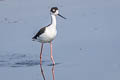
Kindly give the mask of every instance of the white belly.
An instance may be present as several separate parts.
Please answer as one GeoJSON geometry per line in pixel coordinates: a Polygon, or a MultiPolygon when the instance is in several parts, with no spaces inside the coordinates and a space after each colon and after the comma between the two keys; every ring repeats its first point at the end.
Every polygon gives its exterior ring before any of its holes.
{"type": "Polygon", "coordinates": [[[57,32],[57,30],[55,29],[46,29],[44,33],[39,36],[38,41],[42,43],[48,43],[55,39],[57,32]]]}

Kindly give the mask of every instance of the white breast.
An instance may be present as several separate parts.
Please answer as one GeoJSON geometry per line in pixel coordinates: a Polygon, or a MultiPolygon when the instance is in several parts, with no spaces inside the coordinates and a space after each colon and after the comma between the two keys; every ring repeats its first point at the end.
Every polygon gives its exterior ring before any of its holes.
{"type": "Polygon", "coordinates": [[[56,16],[53,14],[51,14],[52,19],[51,23],[52,24],[47,27],[46,28],[44,33],[39,36],[37,40],[42,43],[48,43],[52,41],[53,39],[54,41],[54,37],[55,38],[57,33],[56,26],[56,16]]]}
{"type": "Polygon", "coordinates": [[[53,39],[54,41],[55,36],[56,38],[57,30],[56,29],[49,27],[47,27],[45,31],[42,35],[39,36],[38,41],[39,41],[43,43],[48,43],[52,41],[53,39]]]}

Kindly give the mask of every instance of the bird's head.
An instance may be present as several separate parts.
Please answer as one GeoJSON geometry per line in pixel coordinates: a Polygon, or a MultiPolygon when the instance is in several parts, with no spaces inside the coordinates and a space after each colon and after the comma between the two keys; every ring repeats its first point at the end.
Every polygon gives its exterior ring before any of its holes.
{"type": "Polygon", "coordinates": [[[57,16],[57,15],[65,19],[66,19],[66,18],[59,14],[59,11],[57,7],[52,7],[50,11],[53,15],[57,16]]]}

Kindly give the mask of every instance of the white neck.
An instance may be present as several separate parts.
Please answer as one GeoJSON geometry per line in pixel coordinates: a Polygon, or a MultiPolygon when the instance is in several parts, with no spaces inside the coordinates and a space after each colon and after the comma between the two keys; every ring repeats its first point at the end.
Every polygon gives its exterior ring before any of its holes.
{"type": "Polygon", "coordinates": [[[51,15],[51,23],[52,27],[55,27],[56,29],[56,16],[52,14],[51,15]]]}

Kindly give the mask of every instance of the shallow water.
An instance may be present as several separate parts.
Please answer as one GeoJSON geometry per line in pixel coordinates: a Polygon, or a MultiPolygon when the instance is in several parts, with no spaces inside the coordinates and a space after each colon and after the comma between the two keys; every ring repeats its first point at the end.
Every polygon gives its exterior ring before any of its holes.
{"type": "Polygon", "coordinates": [[[49,80],[53,80],[55,77],[55,80],[120,80],[120,42],[120,29],[119,25],[120,18],[119,14],[120,14],[119,8],[120,8],[120,0],[102,0],[98,1],[94,0],[77,0],[73,1],[67,0],[42,0],[44,1],[38,0],[0,0],[0,80],[45,80],[43,79],[49,80]],[[40,51],[40,43],[31,41],[32,36],[43,26],[50,23],[50,19],[49,10],[52,6],[56,6],[56,4],[59,8],[61,14],[68,19],[64,20],[57,16],[57,26],[58,34],[56,38],[53,42],[53,55],[56,63],[55,67],[51,65],[50,54],[50,45],[45,43],[43,50],[42,61],[43,65],[40,65],[39,55],[40,51]]]}

